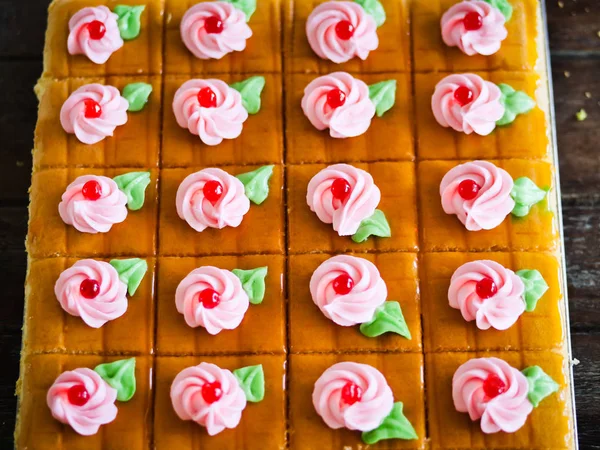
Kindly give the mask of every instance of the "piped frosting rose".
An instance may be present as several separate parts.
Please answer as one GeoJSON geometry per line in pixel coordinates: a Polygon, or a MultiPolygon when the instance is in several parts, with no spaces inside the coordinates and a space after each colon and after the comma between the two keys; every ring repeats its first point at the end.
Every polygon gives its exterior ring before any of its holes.
{"type": "Polygon", "coordinates": [[[456,166],[446,173],[440,184],[440,192],[443,210],[448,214],[456,214],[459,219],[469,231],[488,230],[497,227],[514,208],[515,203],[510,194],[513,188],[514,183],[510,175],[504,170],[487,161],[473,161],[456,166]]]}
{"type": "Polygon", "coordinates": [[[237,328],[240,324],[249,306],[249,298],[242,286],[240,279],[230,271],[210,266],[205,266],[196,269],[189,273],[178,285],[175,296],[176,309],[179,313],[183,314],[186,322],[191,327],[203,326],[212,335],[217,334],[224,329],[229,330],[237,328]]]}
{"type": "Polygon", "coordinates": [[[113,136],[116,127],[124,124],[128,121],[127,112],[130,103],[120,94],[119,90],[112,86],[106,86],[95,83],[82,86],[72,93],[62,106],[60,113],[60,119],[62,127],[67,133],[74,134],[82,142],[86,144],[94,144],[101,141],[108,136],[113,136]]]}
{"type": "Polygon", "coordinates": [[[246,16],[244,12],[236,7],[231,3],[220,1],[210,1],[196,4],[187,10],[182,19],[180,26],[181,37],[188,50],[200,59],[219,59],[231,52],[244,50],[246,46],[246,40],[252,36],[252,31],[246,22],[246,16]]]}
{"type": "Polygon", "coordinates": [[[369,96],[369,87],[364,82],[353,77],[345,72],[337,72],[322,76],[315,79],[306,86],[301,104],[304,113],[315,128],[322,130],[329,128],[331,136],[335,138],[344,138],[357,136],[363,134],[368,129],[376,111],[375,106],[369,96]]]}
{"type": "Polygon", "coordinates": [[[312,299],[327,318],[342,326],[350,326],[371,321],[375,314],[375,310],[387,300],[387,288],[376,266],[368,260],[348,255],[338,255],[327,260],[321,264],[313,274],[310,281],[310,288],[312,299]]]}
{"type": "Polygon", "coordinates": [[[72,371],[67,371],[61,374],[50,388],[47,394],[47,404],[51,411],[53,417],[62,423],[70,425],[78,434],[87,436],[96,434],[100,426],[111,422],[116,418],[117,410],[115,403],[117,396],[117,390],[112,387],[96,372],[87,368],[79,368],[72,371]]]}
{"type": "Polygon", "coordinates": [[[523,281],[513,272],[494,261],[486,260],[480,260],[467,263],[459,267],[452,276],[448,293],[448,297],[450,306],[460,310],[463,317],[466,321],[476,320],[477,327],[485,331],[491,327],[500,330],[506,330],[514,324],[525,310],[525,302],[523,297],[525,289],[523,281]]]}
{"type": "Polygon", "coordinates": [[[242,412],[246,406],[247,402],[245,394],[234,375],[228,370],[220,368],[213,364],[203,362],[199,365],[187,368],[180,372],[175,378],[171,386],[170,395],[173,407],[177,415],[183,420],[191,420],[206,428],[209,435],[213,436],[228,428],[234,428],[239,424],[242,412]]]}
{"type": "Polygon", "coordinates": [[[492,55],[500,49],[501,43],[507,37],[508,33],[505,27],[505,17],[499,9],[484,1],[476,0],[472,1],[468,0],[453,5],[443,15],[441,21],[442,38],[446,45],[458,47],[462,52],[470,56],[475,54],[492,55]]]}
{"type": "MultiPolygon", "coordinates": [[[[213,79],[204,80],[200,79],[194,79],[186,82],[176,91],[173,103],[173,109],[177,122],[182,128],[187,128],[193,135],[198,135],[203,142],[208,145],[217,145],[224,139],[235,139],[242,133],[243,123],[248,119],[248,112],[243,106],[241,94],[221,80],[213,79]]],[[[208,2],[199,5],[212,3],[208,2]]]]}
{"type": "Polygon", "coordinates": [[[505,108],[501,101],[502,94],[498,86],[474,74],[453,74],[444,78],[436,85],[431,104],[434,116],[438,123],[444,127],[450,127],[455,130],[467,134],[475,133],[481,135],[488,135],[495,129],[496,123],[504,116],[505,108]]]}
{"type": "Polygon", "coordinates": [[[62,196],[62,200],[58,206],[60,216],[66,224],[74,226],[78,231],[88,233],[108,232],[114,224],[123,222],[127,216],[127,197],[118,187],[114,180],[103,176],[85,175],[77,178],[68,186],[62,196]]]}
{"type": "Polygon", "coordinates": [[[112,12],[105,6],[99,6],[95,7],[85,7],[73,15],[69,21],[69,29],[70,31],[67,42],[68,51],[70,55],[84,54],[93,62],[97,64],[104,64],[114,52],[118,50],[123,46],[124,42],[121,36],[117,20],[119,16],[112,12]]]}
{"type": "Polygon", "coordinates": [[[245,214],[249,211],[250,201],[246,195],[243,183],[237,178],[218,168],[207,168],[189,175],[183,180],[178,189],[176,199],[176,206],[179,217],[184,220],[194,229],[200,232],[209,227],[221,229],[227,226],[235,227],[239,226],[245,214]]]}
{"type": "Polygon", "coordinates": [[[460,412],[468,412],[471,420],[481,420],[481,428],[484,433],[509,432],[515,432],[523,426],[533,407],[528,398],[529,385],[525,375],[502,360],[497,358],[476,358],[468,361],[459,367],[453,376],[452,385],[452,395],[456,410],[460,412]]]}
{"type": "Polygon", "coordinates": [[[310,46],[319,57],[330,60],[336,63],[343,63],[355,57],[365,60],[370,52],[378,47],[377,25],[374,18],[364,10],[362,6],[352,1],[328,1],[317,6],[308,17],[306,25],[306,32],[310,46]]]}
{"type": "Polygon", "coordinates": [[[356,233],[361,222],[372,215],[380,202],[381,196],[380,190],[374,183],[373,179],[369,173],[365,171],[346,164],[335,164],[320,171],[309,182],[307,194],[307,203],[311,210],[316,213],[320,220],[327,224],[333,224],[333,228],[341,236],[351,235],[356,233]]]}
{"type": "Polygon", "coordinates": [[[121,316],[126,312],[128,305],[127,296],[127,286],[119,279],[119,275],[116,269],[108,263],[91,259],[79,260],[72,266],[61,273],[54,287],[55,294],[62,308],[71,315],[81,317],[84,322],[91,327],[98,328],[107,322],[121,316]]]}
{"type": "Polygon", "coordinates": [[[313,404],[317,412],[331,429],[338,429],[344,427],[352,430],[369,431],[377,428],[391,411],[394,404],[393,393],[382,373],[369,365],[350,362],[342,362],[333,365],[322,374],[315,384],[312,396],[313,404]]]}

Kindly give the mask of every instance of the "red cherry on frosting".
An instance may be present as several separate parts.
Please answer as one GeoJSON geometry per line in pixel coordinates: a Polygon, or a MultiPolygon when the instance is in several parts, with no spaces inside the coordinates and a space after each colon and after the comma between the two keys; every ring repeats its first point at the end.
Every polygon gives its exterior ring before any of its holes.
{"type": "Polygon", "coordinates": [[[100,289],[100,284],[95,280],[87,278],[82,281],[80,285],[80,292],[82,296],[88,299],[92,299],[98,296],[100,289]]]}
{"type": "Polygon", "coordinates": [[[351,187],[348,181],[343,178],[338,178],[333,181],[331,186],[331,190],[333,198],[343,202],[347,200],[351,193],[351,187]]]}
{"type": "Polygon", "coordinates": [[[217,15],[207,17],[205,20],[204,25],[205,29],[208,34],[218,34],[222,32],[224,27],[223,22],[217,15]]]}
{"type": "Polygon", "coordinates": [[[477,11],[473,11],[466,14],[463,20],[464,27],[468,31],[472,31],[479,30],[483,25],[483,18],[477,11]]]}
{"type": "Polygon", "coordinates": [[[362,393],[362,388],[355,383],[348,381],[343,387],[341,393],[341,398],[344,403],[351,405],[361,400],[363,392],[362,393]]]}
{"type": "Polygon", "coordinates": [[[84,116],[89,119],[95,119],[101,117],[102,113],[102,109],[99,103],[92,99],[84,99],[84,116]]]}
{"type": "Polygon", "coordinates": [[[198,93],[197,97],[201,107],[209,108],[217,106],[217,98],[215,92],[208,86],[201,89],[198,93]]]}
{"type": "Polygon", "coordinates": [[[454,92],[454,97],[458,103],[462,106],[464,106],[472,101],[474,96],[472,90],[465,86],[459,86],[454,92]]]}
{"type": "Polygon", "coordinates": [[[221,197],[223,193],[223,188],[222,184],[218,181],[214,180],[210,180],[205,183],[203,187],[203,193],[205,198],[213,205],[218,202],[221,197]]]}
{"type": "Polygon", "coordinates": [[[103,22],[96,20],[88,23],[87,26],[90,38],[93,40],[99,40],[103,38],[106,33],[106,28],[103,22]]]}
{"type": "Polygon", "coordinates": [[[336,34],[340,39],[344,40],[348,40],[354,35],[355,29],[353,25],[349,21],[345,20],[341,20],[336,24],[335,29],[336,34]]]}
{"type": "Polygon", "coordinates": [[[222,397],[223,393],[220,381],[215,381],[213,382],[208,382],[202,385],[201,392],[202,396],[206,403],[211,404],[217,401],[222,397]]]}
{"type": "Polygon", "coordinates": [[[201,291],[198,298],[199,302],[207,309],[212,309],[219,305],[220,301],[220,297],[219,293],[214,290],[210,288],[208,288],[201,291]]]}
{"type": "Polygon", "coordinates": [[[339,89],[335,88],[329,91],[327,95],[327,104],[332,108],[336,108],[341,106],[345,104],[346,98],[346,94],[339,89]]]}
{"type": "Polygon", "coordinates": [[[505,392],[506,392],[507,388],[506,384],[498,375],[494,374],[490,374],[483,382],[483,388],[484,392],[488,398],[492,399],[505,392]]]}
{"type": "Polygon", "coordinates": [[[85,199],[94,201],[99,199],[102,194],[102,190],[101,186],[99,182],[95,180],[89,180],[83,185],[82,190],[82,194],[85,199]]]}
{"type": "Polygon", "coordinates": [[[476,294],[482,299],[487,299],[495,295],[498,290],[497,286],[492,279],[488,277],[484,277],[476,283],[476,294]]]}
{"type": "Polygon", "coordinates": [[[352,288],[353,290],[354,283],[353,279],[346,273],[343,273],[336,277],[333,281],[332,285],[335,292],[339,295],[345,295],[351,292],[352,288]]]}
{"type": "Polygon", "coordinates": [[[76,384],[69,388],[67,392],[67,396],[70,403],[76,406],[83,406],[88,402],[90,398],[90,394],[82,384],[76,384]]]}
{"type": "Polygon", "coordinates": [[[470,200],[474,199],[477,195],[481,188],[475,181],[470,179],[467,179],[460,182],[458,186],[458,192],[461,197],[465,200],[470,200]]]}

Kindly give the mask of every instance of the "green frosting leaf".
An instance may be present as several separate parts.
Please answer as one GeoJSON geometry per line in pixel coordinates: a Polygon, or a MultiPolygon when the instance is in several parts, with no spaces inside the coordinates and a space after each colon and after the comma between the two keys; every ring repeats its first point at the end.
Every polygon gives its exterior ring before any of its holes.
{"type": "Polygon", "coordinates": [[[120,190],[126,194],[127,198],[127,205],[130,210],[135,211],[141,209],[145,200],[145,189],[150,183],[150,172],[131,172],[117,176],[113,178],[120,190]]]}
{"type": "Polygon", "coordinates": [[[138,288],[148,269],[148,265],[145,259],[133,258],[131,259],[115,259],[110,261],[110,263],[117,271],[119,275],[119,278],[123,283],[127,285],[129,295],[133,296],[138,288]]]}
{"type": "Polygon", "coordinates": [[[120,360],[110,363],[100,364],[93,370],[96,372],[111,386],[117,390],[117,400],[124,402],[129,401],[134,395],[136,390],[135,367],[136,361],[134,357],[129,359],[120,360]]]}
{"type": "Polygon", "coordinates": [[[266,82],[264,76],[254,76],[242,81],[234,83],[230,85],[233,89],[239,91],[242,97],[242,104],[249,114],[255,114],[260,110],[261,104],[261,93],[265,86],[266,82]]]}
{"type": "Polygon", "coordinates": [[[512,18],[513,9],[512,5],[506,0],[483,0],[492,6],[498,9],[505,17],[506,21],[508,21],[512,18]]]}
{"type": "Polygon", "coordinates": [[[131,40],[136,38],[139,36],[141,27],[141,15],[145,9],[145,5],[134,6],[120,5],[116,5],[113,11],[118,17],[117,21],[121,37],[125,40],[131,40]]]}
{"type": "Polygon", "coordinates": [[[373,445],[381,440],[390,439],[395,439],[414,440],[419,438],[413,426],[403,413],[403,402],[395,402],[391,413],[385,418],[380,426],[373,430],[362,433],[362,440],[369,445],[373,445]]]}
{"type": "Polygon", "coordinates": [[[362,6],[366,13],[370,14],[374,18],[376,23],[378,27],[382,25],[386,19],[386,14],[382,4],[377,0],[353,0],[362,6]]]}
{"type": "Polygon", "coordinates": [[[237,379],[249,402],[259,402],[264,399],[265,391],[265,384],[263,367],[260,363],[259,365],[245,367],[234,370],[233,373],[236,378],[237,379]]]}
{"type": "Polygon", "coordinates": [[[150,95],[153,89],[152,85],[146,83],[141,82],[137,83],[133,83],[126,85],[123,91],[122,96],[129,102],[129,106],[128,111],[135,112],[141,111],[144,107],[147,102],[150,95]]]}
{"type": "Polygon", "coordinates": [[[529,214],[531,207],[544,199],[547,193],[545,190],[541,189],[530,179],[526,177],[521,177],[514,181],[514,185],[510,195],[515,202],[515,206],[512,211],[512,214],[518,217],[523,217],[529,214]]]}
{"type": "Polygon", "coordinates": [[[559,391],[559,385],[538,366],[532,366],[523,370],[522,372],[528,380],[529,387],[528,394],[528,398],[534,407],[537,407],[542,400],[553,393],[559,391]]]}
{"type": "Polygon", "coordinates": [[[374,214],[368,218],[362,221],[356,233],[352,236],[352,240],[357,243],[365,242],[370,236],[387,237],[391,237],[391,230],[384,213],[380,210],[375,210],[374,214]]]}
{"type": "Polygon", "coordinates": [[[511,124],[519,114],[523,114],[528,112],[534,108],[537,103],[523,91],[518,91],[506,84],[502,83],[497,86],[500,88],[502,94],[499,102],[504,106],[505,110],[503,117],[495,123],[500,126],[511,124]]]}
{"type": "Polygon", "coordinates": [[[369,96],[375,107],[377,116],[380,117],[391,108],[395,103],[396,84],[396,80],[387,80],[369,86],[369,96]]]}
{"type": "Polygon", "coordinates": [[[244,291],[248,294],[250,303],[255,304],[259,304],[263,301],[265,293],[265,278],[268,271],[268,267],[260,267],[258,268],[249,270],[235,269],[231,272],[240,279],[244,291]]]}
{"type": "Polygon", "coordinates": [[[526,311],[529,312],[533,311],[536,307],[538,300],[542,297],[549,287],[541,274],[538,270],[521,270],[516,272],[516,275],[520,277],[524,284],[525,288],[525,292],[524,296],[526,305],[526,311]]]}
{"type": "Polygon", "coordinates": [[[369,337],[376,337],[388,332],[396,333],[410,340],[411,339],[411,335],[403,315],[400,304],[394,301],[386,301],[383,305],[379,306],[376,310],[373,318],[370,322],[366,322],[360,325],[360,331],[365,335],[369,337]]]}
{"type": "Polygon", "coordinates": [[[269,193],[269,180],[273,173],[274,165],[269,165],[267,166],[263,166],[256,170],[251,172],[241,174],[236,176],[245,186],[245,194],[255,204],[259,205],[265,201],[269,193]]]}
{"type": "Polygon", "coordinates": [[[222,0],[231,4],[245,13],[246,17],[246,21],[248,22],[256,9],[256,0],[222,0]]]}

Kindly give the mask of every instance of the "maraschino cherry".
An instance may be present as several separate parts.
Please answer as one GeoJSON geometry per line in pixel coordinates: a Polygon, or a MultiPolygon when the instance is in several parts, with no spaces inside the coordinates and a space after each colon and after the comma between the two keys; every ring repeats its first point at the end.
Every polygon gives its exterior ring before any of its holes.
{"type": "Polygon", "coordinates": [[[206,86],[206,87],[201,88],[197,95],[200,106],[206,108],[217,107],[217,98],[215,93],[210,87],[206,86]]]}
{"type": "Polygon", "coordinates": [[[498,288],[494,281],[489,277],[484,277],[476,283],[476,294],[482,299],[487,299],[492,297],[498,292],[498,288]]]}
{"type": "Polygon", "coordinates": [[[345,20],[341,20],[336,24],[335,29],[336,34],[340,39],[344,40],[348,40],[354,35],[355,29],[351,22],[345,20]]]}
{"type": "Polygon", "coordinates": [[[89,119],[95,119],[101,117],[102,113],[102,109],[100,104],[96,101],[90,98],[84,100],[84,116],[89,119]]]}
{"type": "Polygon", "coordinates": [[[82,281],[80,285],[80,291],[81,295],[87,299],[93,299],[99,295],[100,289],[100,284],[95,280],[88,278],[82,281]]]}
{"type": "Polygon", "coordinates": [[[214,290],[209,288],[202,290],[199,294],[198,299],[205,309],[212,309],[219,305],[220,301],[220,297],[219,293],[214,290]]]}
{"type": "Polygon", "coordinates": [[[223,186],[219,181],[215,180],[209,180],[204,184],[203,189],[203,194],[206,199],[212,204],[216,204],[223,194],[223,186]]]}
{"type": "Polygon", "coordinates": [[[467,13],[463,19],[464,28],[468,31],[475,31],[481,29],[483,25],[483,17],[479,13],[475,11],[470,11],[472,12],[467,13]]]}
{"type": "Polygon", "coordinates": [[[87,26],[90,38],[93,40],[99,40],[103,38],[106,33],[106,28],[103,22],[96,20],[88,23],[87,26]]]}
{"type": "Polygon", "coordinates": [[[332,282],[332,286],[335,292],[339,295],[346,295],[351,292],[354,286],[354,281],[347,273],[343,273],[336,277],[332,282]]]}
{"type": "Polygon", "coordinates": [[[490,374],[483,382],[483,388],[484,392],[488,398],[492,399],[505,392],[506,392],[507,388],[506,384],[498,375],[494,374],[490,374]]]}
{"type": "Polygon", "coordinates": [[[473,91],[469,88],[465,86],[459,86],[454,92],[454,97],[459,104],[459,105],[464,106],[468,104],[473,101],[474,96],[473,91]]]}
{"type": "Polygon", "coordinates": [[[67,396],[70,403],[76,406],[83,406],[88,402],[90,398],[90,394],[82,384],[77,384],[70,387],[67,392],[67,396]]]}
{"type": "Polygon", "coordinates": [[[207,382],[203,384],[201,390],[201,394],[206,403],[211,404],[217,401],[222,397],[223,393],[220,381],[215,381],[213,382],[207,382]]]}
{"type": "Polygon", "coordinates": [[[352,190],[350,184],[346,179],[342,178],[338,178],[333,181],[331,186],[331,190],[333,198],[340,201],[340,202],[344,203],[350,195],[352,190]]]}
{"type": "Polygon", "coordinates": [[[219,34],[223,31],[224,25],[222,20],[218,16],[214,15],[205,19],[204,25],[205,29],[208,34],[219,34]]]}
{"type": "Polygon", "coordinates": [[[100,198],[102,194],[102,190],[101,186],[99,182],[95,180],[88,180],[83,186],[81,191],[84,198],[88,200],[95,201],[100,198]]]}
{"type": "Polygon", "coordinates": [[[475,181],[470,179],[467,179],[460,182],[458,186],[458,192],[461,197],[465,200],[470,200],[474,199],[477,195],[481,188],[475,181]]]}
{"type": "Polygon", "coordinates": [[[362,388],[355,383],[350,381],[348,381],[343,387],[341,393],[341,398],[343,402],[349,405],[352,405],[357,402],[361,400],[363,392],[362,393],[362,388]]]}
{"type": "Polygon", "coordinates": [[[337,88],[332,88],[327,94],[327,103],[330,107],[334,109],[344,105],[346,98],[346,94],[341,90],[337,88]]]}

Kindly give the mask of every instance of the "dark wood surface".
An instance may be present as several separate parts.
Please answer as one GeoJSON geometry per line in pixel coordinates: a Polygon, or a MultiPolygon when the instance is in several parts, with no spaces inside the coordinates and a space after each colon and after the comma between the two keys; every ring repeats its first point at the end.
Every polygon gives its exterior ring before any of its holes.
{"type": "MultiPolygon", "coordinates": [[[[580,449],[600,449],[600,287],[600,0],[548,0],[547,5],[555,96],[567,261],[573,355],[581,362],[574,368],[580,449]],[[582,122],[575,120],[575,113],[582,108],[588,112],[588,119],[582,122]]],[[[16,403],[14,388],[18,375],[23,303],[23,286],[26,267],[24,244],[27,221],[27,191],[30,181],[32,140],[37,104],[32,88],[41,72],[41,58],[48,0],[0,0],[0,271],[3,280],[0,298],[0,449],[11,448],[16,403]]]]}

